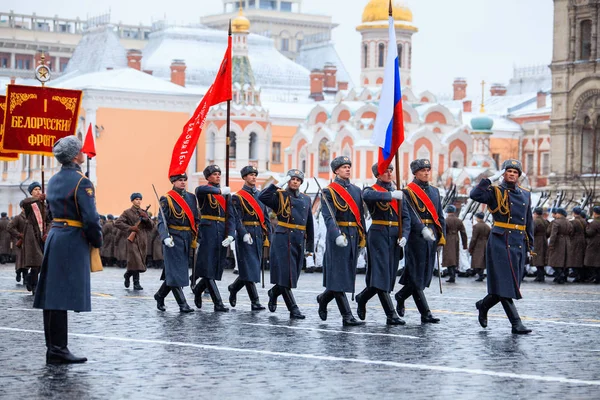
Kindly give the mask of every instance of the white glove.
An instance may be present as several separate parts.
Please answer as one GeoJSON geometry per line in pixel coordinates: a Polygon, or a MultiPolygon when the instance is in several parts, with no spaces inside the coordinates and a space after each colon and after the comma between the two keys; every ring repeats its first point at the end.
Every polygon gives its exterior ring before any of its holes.
{"type": "Polygon", "coordinates": [[[168,237],[163,240],[164,245],[171,248],[175,246],[174,241],[171,237],[168,237]]]}
{"type": "Polygon", "coordinates": [[[291,177],[287,175],[285,177],[275,185],[280,188],[281,188],[291,180],[291,177]]]}
{"type": "Polygon", "coordinates": [[[232,192],[231,191],[230,187],[226,187],[226,186],[221,188],[221,195],[228,195],[232,192]]]}
{"type": "Polygon", "coordinates": [[[347,238],[343,235],[339,235],[336,239],[335,242],[337,246],[342,247],[346,247],[348,244],[347,238]]]}
{"type": "Polygon", "coordinates": [[[493,175],[488,178],[492,183],[499,180],[503,175],[505,173],[505,169],[503,169],[497,172],[497,173],[493,175]]]}
{"type": "Polygon", "coordinates": [[[432,229],[428,227],[424,227],[421,232],[422,236],[428,241],[434,242],[436,239],[432,229]]]}
{"type": "Polygon", "coordinates": [[[397,242],[400,247],[404,248],[407,242],[406,238],[402,237],[403,238],[400,238],[397,242]]]}
{"type": "Polygon", "coordinates": [[[225,247],[229,247],[234,240],[235,239],[231,236],[227,236],[227,238],[226,239],[222,241],[222,246],[225,247]]]}
{"type": "Polygon", "coordinates": [[[243,242],[249,244],[247,245],[251,245],[253,244],[253,240],[250,233],[246,233],[243,237],[243,242]]]}
{"type": "Polygon", "coordinates": [[[402,200],[403,198],[403,192],[400,190],[395,190],[391,192],[391,194],[393,199],[402,200]]]}

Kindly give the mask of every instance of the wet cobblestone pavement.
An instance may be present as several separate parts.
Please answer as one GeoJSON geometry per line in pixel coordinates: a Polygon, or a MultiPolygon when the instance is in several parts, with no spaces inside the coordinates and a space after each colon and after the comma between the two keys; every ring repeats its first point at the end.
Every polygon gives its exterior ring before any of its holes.
{"type": "MultiPolygon", "coordinates": [[[[281,297],[277,312],[252,312],[245,290],[240,291],[236,308],[227,313],[213,313],[210,299],[205,297],[203,309],[181,315],[171,294],[166,300],[167,312],[157,311],[153,295],[159,286],[160,270],[150,270],[140,278],[145,291],[137,292],[123,288],[122,269],[109,268],[92,276],[92,313],[69,313],[69,347],[74,354],[89,357],[86,364],[63,366],[46,366],[41,310],[32,309],[32,297],[21,284],[15,282],[13,265],[2,265],[0,269],[0,399],[122,399],[247,398],[278,399],[351,398],[538,399],[543,398],[600,399],[600,285],[566,285],[523,283],[524,299],[516,303],[525,325],[533,329],[533,334],[522,336],[512,335],[502,307],[497,306],[490,311],[488,329],[481,329],[473,303],[485,294],[485,283],[474,282],[474,278],[459,278],[457,284],[444,284],[444,293],[440,296],[436,280],[426,292],[433,314],[443,320],[438,325],[422,325],[413,301],[407,300],[406,326],[388,327],[377,297],[368,304],[366,326],[343,328],[335,302],[330,303],[328,321],[322,322],[317,315],[316,295],[322,291],[322,274],[302,274],[294,296],[307,319],[291,322],[281,297]]],[[[225,301],[228,295],[227,286],[236,278],[227,270],[218,286],[225,301]]],[[[266,289],[259,288],[261,302],[266,306],[268,285],[266,289]]],[[[358,275],[357,292],[364,287],[364,276],[358,275]]],[[[193,297],[186,287],[188,301],[193,307],[193,297]]]]}

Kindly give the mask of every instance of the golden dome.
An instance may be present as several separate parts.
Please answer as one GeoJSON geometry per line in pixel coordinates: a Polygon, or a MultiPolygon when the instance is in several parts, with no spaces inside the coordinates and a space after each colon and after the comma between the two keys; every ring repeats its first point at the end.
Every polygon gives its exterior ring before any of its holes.
{"type": "MultiPolygon", "coordinates": [[[[368,4],[365,7],[362,16],[362,22],[365,23],[379,21],[387,21],[389,14],[389,0],[370,0],[368,4]]],[[[413,18],[411,10],[407,7],[400,5],[397,0],[392,0],[393,16],[395,21],[401,21],[412,22],[413,18]]]]}
{"type": "Polygon", "coordinates": [[[240,7],[238,16],[232,20],[231,25],[232,23],[232,32],[235,33],[245,33],[249,32],[250,26],[250,21],[243,15],[243,11],[241,7],[240,7]]]}

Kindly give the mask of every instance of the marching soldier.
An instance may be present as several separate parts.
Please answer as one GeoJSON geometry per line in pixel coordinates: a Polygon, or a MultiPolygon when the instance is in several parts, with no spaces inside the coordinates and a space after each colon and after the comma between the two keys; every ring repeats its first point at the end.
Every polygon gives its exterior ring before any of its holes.
{"type": "Polygon", "coordinates": [[[9,261],[10,251],[11,236],[8,230],[9,220],[5,211],[0,214],[0,264],[5,264],[9,261]]]}
{"type": "Polygon", "coordinates": [[[533,251],[531,265],[536,267],[536,275],[535,282],[545,282],[545,266],[547,265],[548,255],[548,238],[550,233],[548,229],[550,222],[543,217],[543,209],[540,207],[536,207],[534,211],[534,249],[533,251]]]}
{"type": "Polygon", "coordinates": [[[367,233],[368,257],[366,277],[366,288],[356,296],[357,307],[357,315],[363,321],[366,317],[366,303],[377,293],[387,318],[386,325],[405,325],[404,321],[397,316],[390,294],[393,290],[400,260],[402,256],[402,249],[406,244],[410,231],[410,217],[406,204],[402,200],[403,192],[396,189],[392,182],[393,167],[389,166],[383,174],[379,175],[377,163],[372,166],[372,171],[377,181],[374,185],[363,190],[363,198],[367,206],[372,219],[372,223],[367,233]],[[401,203],[402,229],[402,236],[399,235],[398,220],[398,199],[401,203]]]}
{"type": "Polygon", "coordinates": [[[555,208],[553,216],[555,218],[550,225],[550,231],[548,247],[548,263],[555,271],[555,277],[554,282],[561,284],[567,282],[568,271],[567,264],[569,242],[569,238],[572,232],[572,226],[566,218],[568,213],[562,208],[555,208]]]}
{"type": "Polygon", "coordinates": [[[43,251],[46,234],[47,212],[45,204],[46,195],[42,193],[41,184],[37,182],[33,182],[28,186],[28,191],[31,196],[23,200],[23,206],[26,222],[24,226],[22,250],[23,260],[23,266],[28,272],[24,279],[27,290],[34,293],[37,285],[38,277],[43,257],[43,251]]]}
{"type": "Polygon", "coordinates": [[[488,293],[484,298],[476,303],[476,307],[479,311],[478,319],[481,326],[487,328],[487,312],[500,301],[512,326],[512,334],[526,334],[532,332],[523,325],[513,300],[522,298],[520,290],[520,285],[524,274],[525,264],[528,252],[533,251],[533,225],[531,209],[531,196],[529,192],[518,185],[518,180],[522,173],[522,163],[517,160],[506,160],[502,166],[502,170],[489,178],[484,178],[470,193],[471,199],[487,205],[493,215],[494,223],[486,248],[487,283],[488,293]],[[504,177],[504,182],[495,187],[491,184],[499,178],[504,177]]]}
{"type": "Polygon", "coordinates": [[[232,202],[236,212],[236,239],[235,243],[239,276],[228,288],[230,293],[229,302],[231,306],[235,307],[237,300],[237,292],[245,286],[251,301],[251,310],[257,311],[266,309],[260,303],[255,283],[260,281],[261,266],[263,261],[264,249],[269,247],[270,222],[267,209],[257,198],[259,193],[256,187],[256,179],[259,171],[253,166],[247,166],[241,169],[241,176],[245,183],[242,189],[232,196],[232,202]]]}
{"type": "MultiPolygon", "coordinates": [[[[151,247],[152,249],[152,253],[153,267],[156,268],[163,269],[164,266],[163,242],[160,236],[160,232],[156,229],[154,238],[153,238],[151,247]]],[[[153,217],[155,225],[157,226],[159,221],[157,217],[153,217]]],[[[195,249],[191,252],[191,253],[195,252],[195,249]]],[[[192,259],[193,255],[192,253],[192,259]]]]}
{"type": "Polygon", "coordinates": [[[22,277],[24,281],[28,270],[24,267],[23,246],[23,233],[25,229],[26,221],[25,213],[23,209],[23,201],[20,202],[21,213],[11,219],[8,225],[8,230],[12,238],[13,250],[15,252],[16,260],[15,258],[16,281],[20,282],[22,277]]]}
{"type": "Polygon", "coordinates": [[[584,265],[592,270],[592,274],[596,273],[593,283],[600,284],[600,206],[595,206],[593,209],[593,219],[586,228],[586,237],[588,238],[585,257],[584,261],[584,265]]]}
{"type": "Polygon", "coordinates": [[[214,312],[226,312],[230,310],[223,303],[215,280],[221,280],[224,269],[227,263],[227,249],[234,240],[235,228],[235,211],[232,206],[229,187],[221,187],[221,169],[216,165],[208,165],[203,172],[208,184],[197,187],[195,192],[200,209],[201,219],[199,235],[200,239],[195,270],[195,279],[201,278],[194,288],[195,297],[194,302],[198,308],[202,308],[202,294],[206,288],[209,292],[214,305],[214,312]]]}
{"type": "Polygon", "coordinates": [[[101,254],[106,263],[105,266],[113,266],[115,258],[114,256],[115,244],[115,239],[117,231],[114,224],[114,216],[111,214],[107,214],[106,221],[102,227],[103,237],[103,246],[101,252],[101,254]]]}
{"type": "Polygon", "coordinates": [[[182,288],[188,286],[189,256],[196,250],[197,244],[199,217],[195,195],[186,191],[187,174],[170,175],[169,180],[173,185],[172,189],[166,195],[161,197],[159,201],[162,212],[159,216],[157,229],[163,245],[164,267],[161,279],[163,283],[154,296],[159,311],[166,311],[164,300],[171,291],[180,308],[180,313],[188,313],[194,311],[187,302],[182,288]]]}
{"type": "Polygon", "coordinates": [[[56,158],[62,165],[61,170],[49,180],[47,199],[53,219],[46,243],[38,289],[35,295],[33,307],[42,309],[47,350],[45,361],[49,364],[81,363],[88,360],[84,357],[77,357],[68,350],[68,329],[67,310],[78,312],[91,312],[90,270],[90,248],[102,248],[102,233],[99,216],[96,209],[94,186],[81,171],[80,165],[84,160],[84,156],[81,152],[82,143],[74,136],[68,136],[57,141],[53,148],[53,152],[56,158]]]}
{"type": "Polygon", "coordinates": [[[486,246],[491,229],[487,223],[484,220],[485,215],[481,212],[477,212],[474,216],[476,220],[476,223],[473,227],[471,240],[470,241],[468,250],[471,256],[471,268],[479,274],[476,281],[480,282],[484,280],[484,274],[486,266],[486,246]]]}
{"type": "Polygon", "coordinates": [[[407,251],[405,259],[405,267],[399,282],[404,285],[395,295],[397,302],[397,312],[402,317],[405,312],[405,300],[412,296],[421,316],[421,323],[438,323],[440,320],[432,315],[423,291],[431,283],[436,256],[436,247],[445,245],[445,220],[442,212],[441,199],[438,189],[429,184],[431,173],[431,162],[426,159],[418,159],[411,162],[410,167],[415,178],[403,191],[411,217],[411,227],[407,245],[407,251]]]}
{"type": "Polygon", "coordinates": [[[327,229],[325,254],[323,260],[323,286],[327,289],[316,298],[319,305],[319,315],[322,320],[327,320],[327,304],[335,298],[344,326],[353,326],[365,324],[364,322],[356,320],[353,315],[345,292],[354,292],[357,264],[360,248],[366,247],[366,237],[362,194],[361,190],[350,182],[351,170],[351,161],[348,157],[340,156],[331,161],[331,169],[336,176],[333,182],[327,187],[323,189],[322,198],[327,205],[322,208],[323,215],[327,229]]]}
{"type": "Polygon", "coordinates": [[[454,283],[460,261],[459,234],[463,249],[467,250],[467,237],[465,228],[463,222],[456,215],[456,207],[453,205],[448,205],[446,208],[447,215],[445,220],[446,224],[446,244],[444,247],[442,261],[442,267],[447,267],[449,274],[449,279],[445,282],[454,283]]]}
{"type": "Polygon", "coordinates": [[[133,289],[136,291],[143,290],[140,284],[140,273],[144,273],[146,270],[147,237],[150,233],[152,229],[152,222],[146,211],[141,208],[142,197],[141,193],[132,193],[130,199],[132,203],[132,207],[122,212],[115,223],[115,227],[123,232],[127,235],[126,241],[127,251],[127,269],[124,275],[124,287],[130,288],[130,278],[133,277],[133,289]]]}
{"type": "MultiPolygon", "coordinates": [[[[567,267],[572,269],[575,275],[574,283],[582,282],[582,271],[585,255],[586,245],[585,232],[587,225],[587,221],[582,216],[582,211],[581,207],[577,206],[573,208],[572,213],[573,218],[569,221],[572,227],[572,231],[569,239],[569,243],[567,255],[567,267]]],[[[568,268],[567,270],[567,277],[568,275],[568,268]]]]}
{"type": "Polygon", "coordinates": [[[306,253],[314,253],[314,231],[312,211],[310,197],[300,192],[299,188],[304,179],[304,172],[294,169],[289,171],[283,179],[276,184],[272,184],[260,193],[258,199],[276,213],[277,219],[277,224],[272,224],[274,228],[273,238],[270,248],[270,275],[271,283],[275,285],[268,291],[269,300],[268,305],[269,311],[275,312],[277,307],[277,297],[282,295],[289,311],[291,319],[302,319],[306,317],[300,312],[293,295],[291,289],[296,287],[306,253]],[[288,183],[287,189],[282,188],[288,183]]]}

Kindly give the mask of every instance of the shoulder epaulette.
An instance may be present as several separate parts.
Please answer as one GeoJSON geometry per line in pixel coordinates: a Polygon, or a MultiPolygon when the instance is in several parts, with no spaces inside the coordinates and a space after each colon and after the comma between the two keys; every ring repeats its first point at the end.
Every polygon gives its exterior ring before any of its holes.
{"type": "Polygon", "coordinates": [[[528,189],[519,185],[519,188],[528,192],[530,192],[530,189],[528,189]]]}

